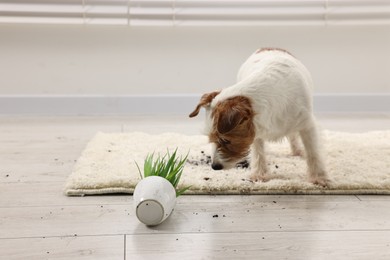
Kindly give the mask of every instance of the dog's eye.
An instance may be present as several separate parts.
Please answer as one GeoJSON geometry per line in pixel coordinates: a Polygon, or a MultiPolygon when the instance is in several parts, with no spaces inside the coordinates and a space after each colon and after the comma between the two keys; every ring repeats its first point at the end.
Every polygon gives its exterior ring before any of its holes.
{"type": "Polygon", "coordinates": [[[219,141],[220,144],[225,145],[232,143],[228,140],[223,138],[220,138],[219,141]]]}

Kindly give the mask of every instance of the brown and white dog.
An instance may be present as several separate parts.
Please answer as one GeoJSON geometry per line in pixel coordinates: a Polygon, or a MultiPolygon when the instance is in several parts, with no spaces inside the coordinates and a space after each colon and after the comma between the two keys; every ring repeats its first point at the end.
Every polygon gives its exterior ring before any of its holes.
{"type": "Polygon", "coordinates": [[[206,110],[206,130],[210,141],[213,145],[212,166],[214,170],[230,169],[250,154],[251,180],[256,181],[265,181],[269,179],[264,150],[264,141],[277,141],[287,136],[294,156],[303,155],[299,142],[299,136],[304,146],[308,168],[309,180],[313,183],[323,186],[327,186],[328,180],[319,146],[319,140],[313,113],[311,92],[312,82],[310,74],[303,64],[288,52],[282,49],[264,48],[258,50],[247,59],[239,70],[237,83],[220,91],[204,94],[190,117],[195,117],[203,106],[206,110]]]}

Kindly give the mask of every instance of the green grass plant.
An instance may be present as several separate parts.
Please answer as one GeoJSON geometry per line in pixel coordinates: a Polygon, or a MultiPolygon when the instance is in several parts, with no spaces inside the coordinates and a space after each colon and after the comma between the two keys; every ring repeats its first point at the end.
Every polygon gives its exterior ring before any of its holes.
{"type": "Polygon", "coordinates": [[[183,158],[177,158],[177,147],[171,155],[168,150],[164,156],[157,155],[156,159],[154,153],[147,155],[144,161],[144,174],[142,175],[139,165],[136,163],[141,179],[151,176],[159,176],[168,180],[172,184],[176,191],[176,195],[177,197],[184,193],[190,186],[179,189],[177,187],[183,172],[184,166],[187,160],[188,154],[183,158]]]}

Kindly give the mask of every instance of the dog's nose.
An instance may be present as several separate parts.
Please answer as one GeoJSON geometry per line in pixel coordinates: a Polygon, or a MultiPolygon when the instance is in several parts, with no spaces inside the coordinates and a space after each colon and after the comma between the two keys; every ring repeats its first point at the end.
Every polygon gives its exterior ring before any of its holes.
{"type": "Polygon", "coordinates": [[[213,163],[211,167],[212,167],[213,170],[222,170],[223,169],[223,165],[219,163],[213,163]]]}

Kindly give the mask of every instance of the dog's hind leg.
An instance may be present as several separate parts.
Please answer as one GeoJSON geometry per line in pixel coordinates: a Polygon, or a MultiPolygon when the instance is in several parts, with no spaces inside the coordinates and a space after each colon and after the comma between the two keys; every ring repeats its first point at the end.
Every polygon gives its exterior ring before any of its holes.
{"type": "Polygon", "coordinates": [[[317,130],[314,123],[312,123],[307,128],[300,131],[300,135],[305,148],[309,177],[310,182],[323,186],[327,186],[329,181],[326,172],[322,156],[320,151],[317,130]]]}
{"type": "Polygon", "coordinates": [[[291,152],[292,155],[295,156],[304,156],[304,153],[302,149],[299,141],[299,137],[297,133],[293,133],[293,134],[288,135],[288,139],[290,144],[291,152]]]}

